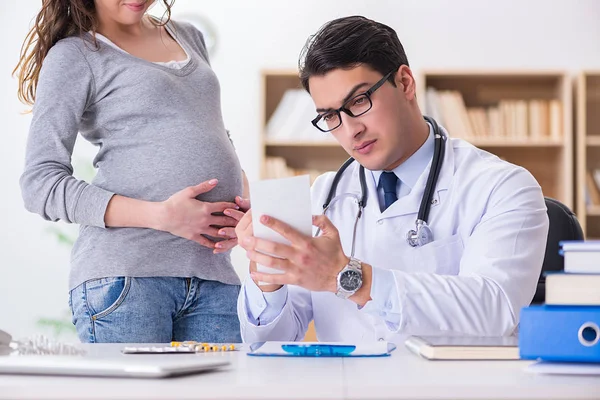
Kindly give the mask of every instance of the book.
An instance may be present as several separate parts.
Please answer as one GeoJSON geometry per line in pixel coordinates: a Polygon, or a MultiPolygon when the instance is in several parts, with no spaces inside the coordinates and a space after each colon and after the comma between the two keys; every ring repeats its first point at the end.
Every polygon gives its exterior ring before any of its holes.
{"type": "Polygon", "coordinates": [[[314,103],[309,94],[303,89],[288,89],[284,93],[281,99],[267,122],[265,129],[268,140],[272,140],[280,142],[292,142],[296,141],[321,142],[332,140],[331,135],[322,133],[312,126],[311,122],[317,115],[314,103]]]}
{"type": "Polygon", "coordinates": [[[598,252],[600,255],[600,240],[574,240],[570,241],[562,241],[559,243],[562,252],[576,252],[580,251],[591,252],[598,252]]]}
{"type": "Polygon", "coordinates": [[[600,205],[600,190],[598,185],[593,175],[593,172],[588,170],[586,173],[586,187],[589,193],[591,200],[592,205],[600,205]]]}
{"type": "Polygon", "coordinates": [[[549,305],[595,305],[600,306],[600,274],[562,273],[550,273],[546,275],[545,285],[546,289],[545,298],[545,303],[549,305]]]}
{"type": "Polygon", "coordinates": [[[516,336],[496,337],[449,336],[411,336],[405,342],[405,346],[414,353],[424,358],[431,360],[514,360],[519,359],[518,339],[516,336]]]}
{"type": "Polygon", "coordinates": [[[600,274],[600,241],[561,241],[559,244],[560,248],[559,252],[564,256],[564,271],[570,273],[595,273],[600,274]]]}
{"type": "Polygon", "coordinates": [[[562,103],[558,100],[551,100],[549,104],[550,128],[550,136],[555,139],[561,139],[562,135],[563,123],[563,114],[562,103]]]}

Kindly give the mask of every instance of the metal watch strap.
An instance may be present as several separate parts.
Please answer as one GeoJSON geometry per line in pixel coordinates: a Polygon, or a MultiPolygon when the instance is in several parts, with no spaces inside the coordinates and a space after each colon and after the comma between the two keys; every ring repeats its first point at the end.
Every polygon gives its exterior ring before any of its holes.
{"type": "Polygon", "coordinates": [[[336,296],[343,299],[346,299],[354,294],[358,289],[352,292],[348,292],[342,289],[339,280],[339,276],[344,272],[348,270],[354,270],[360,272],[362,277],[362,265],[361,261],[351,256],[349,263],[339,272],[338,276],[337,289],[336,296]]]}

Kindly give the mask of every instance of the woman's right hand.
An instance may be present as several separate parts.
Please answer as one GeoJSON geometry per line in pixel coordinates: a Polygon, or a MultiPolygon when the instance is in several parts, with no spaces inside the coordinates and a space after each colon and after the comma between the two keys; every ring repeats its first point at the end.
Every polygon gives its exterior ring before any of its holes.
{"type": "Polygon", "coordinates": [[[211,249],[215,249],[215,242],[202,235],[208,235],[216,238],[220,236],[218,232],[220,227],[235,227],[239,221],[228,216],[212,215],[216,213],[222,213],[226,209],[237,209],[238,207],[235,203],[227,202],[205,202],[197,200],[196,196],[208,192],[216,187],[218,182],[215,178],[195,186],[188,187],[172,195],[169,199],[160,203],[158,219],[158,228],[180,237],[191,240],[211,249]]]}

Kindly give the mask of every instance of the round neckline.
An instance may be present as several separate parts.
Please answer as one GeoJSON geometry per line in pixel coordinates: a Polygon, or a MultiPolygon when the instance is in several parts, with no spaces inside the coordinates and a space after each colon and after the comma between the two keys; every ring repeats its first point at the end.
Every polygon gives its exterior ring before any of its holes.
{"type": "MultiPolygon", "coordinates": [[[[133,60],[139,63],[166,71],[175,75],[182,76],[188,75],[190,73],[195,69],[196,65],[194,59],[196,56],[185,42],[185,40],[176,40],[174,31],[172,29],[171,25],[174,21],[170,21],[163,26],[167,32],[183,49],[188,56],[187,63],[178,69],[173,68],[163,64],[158,64],[133,55],[121,48],[115,44],[116,48],[106,43],[102,43],[102,46],[109,49],[109,51],[115,52],[120,55],[133,60]]],[[[93,39],[93,36],[88,32],[85,33],[93,39]]]]}

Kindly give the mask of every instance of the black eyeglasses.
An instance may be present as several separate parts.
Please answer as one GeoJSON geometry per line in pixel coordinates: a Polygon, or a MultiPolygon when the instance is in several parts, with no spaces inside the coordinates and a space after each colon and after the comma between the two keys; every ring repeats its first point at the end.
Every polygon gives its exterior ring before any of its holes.
{"type": "Polygon", "coordinates": [[[329,132],[339,127],[342,123],[340,112],[342,111],[351,117],[357,117],[362,115],[369,111],[372,107],[371,95],[388,80],[394,71],[391,71],[364,93],[359,94],[346,101],[339,109],[328,111],[322,114],[320,114],[314,119],[311,122],[316,128],[323,132],[329,132]]]}

